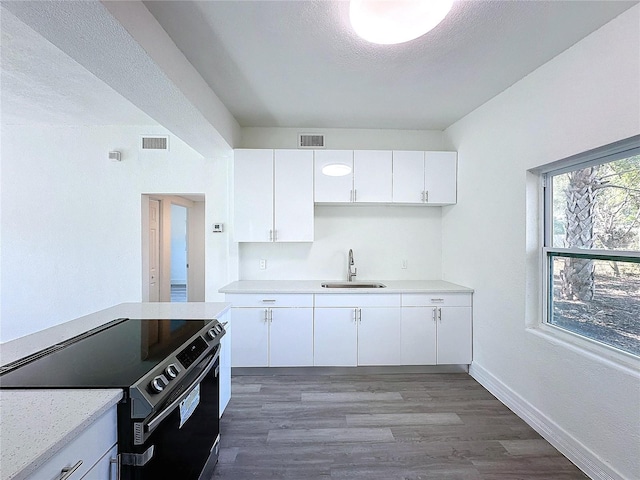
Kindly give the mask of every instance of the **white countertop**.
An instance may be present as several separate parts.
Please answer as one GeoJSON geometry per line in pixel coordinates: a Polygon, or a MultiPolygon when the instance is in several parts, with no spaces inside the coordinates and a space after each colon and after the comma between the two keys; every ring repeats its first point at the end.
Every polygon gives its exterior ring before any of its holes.
{"type": "Polygon", "coordinates": [[[0,351],[0,365],[4,365],[61,342],[118,318],[157,319],[204,319],[215,318],[229,309],[229,303],[213,302],[197,302],[175,303],[162,302],[146,303],[139,302],[137,303],[123,303],[49,328],[17,339],[2,343],[0,351]]]}
{"type": "MultiPolygon", "coordinates": [[[[344,282],[344,280],[243,280],[231,283],[221,288],[218,292],[225,293],[247,294],[252,293],[288,293],[301,294],[308,293],[313,294],[332,293],[373,293],[377,294],[406,293],[432,293],[436,292],[449,293],[472,293],[473,289],[441,280],[386,280],[374,281],[384,284],[386,288],[325,288],[320,285],[325,282],[344,282]]],[[[358,280],[354,283],[367,282],[369,280],[358,280]]]]}
{"type": "MultiPolygon", "coordinates": [[[[42,390],[31,389],[27,390],[0,390],[0,471],[2,480],[25,478],[35,469],[95,420],[110,407],[122,399],[122,390],[112,389],[57,390],[53,389],[42,390]]],[[[99,326],[118,318],[161,319],[206,319],[219,317],[229,309],[230,304],[218,302],[197,302],[193,303],[123,303],[35,333],[1,344],[0,364],[4,365],[99,326]]]]}
{"type": "Polygon", "coordinates": [[[96,420],[105,412],[122,398],[122,390],[114,389],[102,390],[0,390],[0,436],[1,446],[0,471],[2,480],[15,480],[26,479],[34,471],[96,420]]]}

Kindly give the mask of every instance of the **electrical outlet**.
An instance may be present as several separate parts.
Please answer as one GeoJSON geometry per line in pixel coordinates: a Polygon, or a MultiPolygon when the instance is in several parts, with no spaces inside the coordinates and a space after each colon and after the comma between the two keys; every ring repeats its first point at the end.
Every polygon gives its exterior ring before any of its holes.
{"type": "Polygon", "coordinates": [[[403,269],[407,269],[408,267],[408,261],[405,259],[403,259],[401,264],[401,268],[403,269]]]}
{"type": "Polygon", "coordinates": [[[265,259],[261,259],[260,262],[260,270],[266,270],[267,264],[267,260],[265,259]]]}

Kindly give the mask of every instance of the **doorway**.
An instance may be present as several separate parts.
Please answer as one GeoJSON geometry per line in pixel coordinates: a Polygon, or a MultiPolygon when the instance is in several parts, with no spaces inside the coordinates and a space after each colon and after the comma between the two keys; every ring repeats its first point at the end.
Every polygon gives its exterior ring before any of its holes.
{"type": "Polygon", "coordinates": [[[205,283],[204,251],[205,237],[205,195],[168,195],[144,194],[142,200],[142,302],[197,302],[204,301],[205,283]]]}
{"type": "Polygon", "coordinates": [[[170,285],[171,302],[187,302],[188,278],[187,272],[189,267],[188,262],[188,242],[187,238],[188,232],[187,228],[188,214],[188,208],[182,205],[171,203],[171,246],[170,285]]]}

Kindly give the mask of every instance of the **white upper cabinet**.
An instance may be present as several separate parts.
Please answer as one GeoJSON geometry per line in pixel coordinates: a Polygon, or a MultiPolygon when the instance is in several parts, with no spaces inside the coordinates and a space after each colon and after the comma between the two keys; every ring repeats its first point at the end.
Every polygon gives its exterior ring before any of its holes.
{"type": "Polygon", "coordinates": [[[392,202],[392,151],[364,150],[356,150],[354,153],[354,178],[353,201],[365,203],[387,203],[392,202]]]}
{"type": "Polygon", "coordinates": [[[236,150],[234,156],[234,239],[239,242],[262,241],[269,241],[270,233],[273,229],[273,176],[274,172],[273,165],[273,150],[236,150]]]}
{"type": "Polygon", "coordinates": [[[455,204],[457,200],[457,152],[449,152],[427,151],[425,154],[425,181],[426,203],[437,204],[455,204]]]}
{"type": "Polygon", "coordinates": [[[294,242],[313,241],[313,151],[289,150],[240,149],[235,151],[234,172],[234,237],[236,242],[294,242]]]}
{"type": "Polygon", "coordinates": [[[407,203],[420,204],[424,203],[424,152],[420,151],[393,151],[393,203],[407,203]]]}
{"type": "Polygon", "coordinates": [[[300,150],[275,150],[275,189],[274,194],[275,216],[274,223],[275,241],[281,242],[314,241],[314,210],[313,187],[313,152],[300,150]]]}
{"type": "Polygon", "coordinates": [[[315,150],[315,202],[322,203],[392,203],[392,151],[365,150],[315,150]],[[327,171],[326,167],[335,165],[348,167],[350,171],[341,176],[327,171]]]}
{"type": "Polygon", "coordinates": [[[445,152],[429,151],[425,152],[411,151],[393,151],[393,203],[442,205],[455,204],[457,200],[457,152],[445,152]]]}
{"type": "Polygon", "coordinates": [[[315,157],[314,161],[315,183],[315,202],[321,203],[325,202],[330,203],[348,203],[352,201],[353,193],[353,158],[354,152],[351,150],[316,150],[314,153],[315,157]],[[327,166],[346,166],[350,170],[348,174],[338,176],[323,172],[327,166]]]}

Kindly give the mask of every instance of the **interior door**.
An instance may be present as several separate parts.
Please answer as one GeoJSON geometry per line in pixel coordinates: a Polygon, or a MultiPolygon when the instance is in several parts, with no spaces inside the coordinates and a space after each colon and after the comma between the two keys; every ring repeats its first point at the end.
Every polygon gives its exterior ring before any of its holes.
{"type": "Polygon", "coordinates": [[[149,202],[149,302],[160,302],[160,297],[159,267],[160,261],[160,201],[150,199],[149,202]]]}

